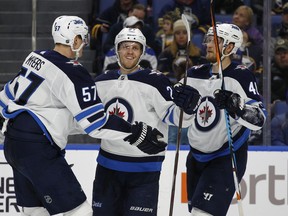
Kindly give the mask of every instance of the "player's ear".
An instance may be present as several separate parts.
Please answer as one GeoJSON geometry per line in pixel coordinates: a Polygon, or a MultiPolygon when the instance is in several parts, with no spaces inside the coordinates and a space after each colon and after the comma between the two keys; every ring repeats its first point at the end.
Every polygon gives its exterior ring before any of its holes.
{"type": "Polygon", "coordinates": [[[225,54],[227,54],[231,53],[231,52],[233,49],[235,45],[234,43],[229,43],[226,47],[225,52],[224,50],[225,54]]]}
{"type": "Polygon", "coordinates": [[[76,36],[74,39],[73,45],[74,49],[76,49],[80,46],[82,42],[80,36],[76,36]]]}

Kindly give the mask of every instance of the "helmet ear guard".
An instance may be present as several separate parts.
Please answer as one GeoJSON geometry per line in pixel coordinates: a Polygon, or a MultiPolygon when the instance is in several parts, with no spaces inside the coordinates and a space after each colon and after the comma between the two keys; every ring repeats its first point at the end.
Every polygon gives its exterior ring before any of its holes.
{"type": "MultiPolygon", "coordinates": [[[[229,54],[229,55],[234,54],[236,53],[239,48],[240,48],[243,41],[243,35],[242,31],[237,25],[225,23],[221,23],[223,24],[216,24],[216,26],[217,36],[223,39],[223,46],[226,47],[229,43],[233,43],[234,44],[234,48],[233,49],[229,54]]],[[[209,36],[213,36],[214,34],[213,28],[211,27],[207,30],[206,37],[209,36]]]]}

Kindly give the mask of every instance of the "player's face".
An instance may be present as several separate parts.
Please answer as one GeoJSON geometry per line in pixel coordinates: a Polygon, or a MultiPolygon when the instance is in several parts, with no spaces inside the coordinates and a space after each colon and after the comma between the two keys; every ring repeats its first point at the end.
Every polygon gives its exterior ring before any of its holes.
{"type": "MultiPolygon", "coordinates": [[[[207,36],[207,38],[206,38],[204,43],[206,46],[206,59],[210,62],[214,63],[217,62],[216,53],[216,49],[214,41],[214,37],[212,36],[207,36]]],[[[218,38],[219,50],[221,51],[223,47],[223,40],[220,38],[218,38]]],[[[222,55],[221,52],[220,55],[222,55]]]]}
{"type": "Polygon", "coordinates": [[[131,69],[136,67],[138,63],[138,61],[142,53],[142,51],[140,43],[136,42],[122,42],[119,47],[118,51],[119,57],[121,59],[119,59],[122,66],[127,69],[131,69]]]}

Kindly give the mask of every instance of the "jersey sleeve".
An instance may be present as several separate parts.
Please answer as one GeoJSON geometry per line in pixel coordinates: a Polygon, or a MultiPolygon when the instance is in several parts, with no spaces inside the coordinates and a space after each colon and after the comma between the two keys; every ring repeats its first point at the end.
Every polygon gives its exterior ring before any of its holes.
{"type": "MultiPolygon", "coordinates": [[[[170,81],[167,77],[162,74],[158,72],[153,72],[153,70],[152,69],[152,73],[154,73],[150,79],[151,80],[153,80],[153,85],[157,90],[148,98],[150,98],[150,102],[154,108],[157,114],[162,120],[164,122],[169,125],[172,125],[179,126],[179,124],[180,112],[181,112],[179,107],[175,105],[172,99],[172,93],[173,89],[170,81]]],[[[184,113],[183,118],[183,127],[187,127],[191,124],[192,118],[192,116],[184,113]]]]}
{"type": "Polygon", "coordinates": [[[57,96],[72,113],[76,121],[84,131],[84,132],[93,137],[101,139],[103,138],[108,139],[115,139],[124,138],[129,135],[131,127],[130,124],[121,119],[117,118],[110,118],[106,113],[102,102],[98,95],[97,90],[95,83],[88,72],[83,68],[78,71],[74,71],[71,73],[67,73],[66,84],[65,81],[65,77],[63,77],[62,81],[59,88],[53,90],[53,93],[58,95],[57,96]]]}
{"type": "Polygon", "coordinates": [[[234,75],[226,78],[228,84],[228,88],[232,90],[232,92],[237,93],[241,96],[242,106],[245,112],[241,117],[236,118],[237,122],[246,127],[252,130],[258,130],[262,128],[266,120],[267,112],[262,102],[262,98],[258,91],[257,84],[255,77],[247,68],[241,65],[237,65],[234,71],[234,75]]]}

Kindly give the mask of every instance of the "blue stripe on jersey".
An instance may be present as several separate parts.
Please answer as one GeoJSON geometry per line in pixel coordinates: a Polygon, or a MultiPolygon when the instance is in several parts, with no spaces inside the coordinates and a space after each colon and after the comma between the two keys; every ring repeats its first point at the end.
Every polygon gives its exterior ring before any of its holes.
{"type": "Polygon", "coordinates": [[[161,162],[157,161],[159,162],[126,162],[118,161],[107,158],[100,154],[99,154],[97,158],[97,162],[101,165],[107,168],[114,170],[126,172],[148,172],[161,171],[162,165],[162,160],[161,162]]]}
{"type": "Polygon", "coordinates": [[[6,104],[2,101],[0,99],[0,106],[4,108],[6,107],[6,104]]]}
{"type": "Polygon", "coordinates": [[[100,104],[97,104],[94,106],[86,110],[85,110],[77,115],[75,117],[76,120],[79,121],[86,117],[91,115],[92,114],[100,111],[104,111],[104,107],[103,104],[99,103],[100,104]]]}
{"type": "MultiPolygon", "coordinates": [[[[216,158],[222,156],[230,154],[230,150],[229,145],[227,148],[222,151],[209,154],[200,154],[193,152],[192,153],[194,157],[197,161],[204,162],[206,162],[216,158]]],[[[248,129],[246,129],[239,139],[237,139],[234,143],[233,141],[234,151],[236,151],[246,142],[249,137],[250,133],[250,130],[248,129]]]]}
{"type": "Polygon", "coordinates": [[[5,86],[5,92],[7,96],[10,100],[14,100],[15,99],[11,92],[10,93],[9,86],[9,85],[8,82],[5,86]]]}
{"type": "Polygon", "coordinates": [[[105,125],[107,119],[105,118],[107,117],[105,114],[101,120],[97,121],[96,122],[92,124],[88,127],[85,129],[84,129],[87,134],[88,134],[93,131],[101,128],[105,125]]]}
{"type": "Polygon", "coordinates": [[[9,118],[10,119],[14,118],[21,113],[26,111],[27,112],[30,114],[37,123],[42,130],[45,135],[50,142],[51,144],[55,144],[54,143],[50,135],[45,126],[41,121],[32,111],[24,109],[20,109],[12,113],[8,113],[7,110],[7,108],[3,109],[3,112],[2,112],[5,118],[9,118]]]}
{"type": "Polygon", "coordinates": [[[169,117],[169,121],[175,125],[174,118],[174,107],[173,110],[170,114],[169,117]]]}
{"type": "Polygon", "coordinates": [[[167,115],[169,120],[169,121],[175,125],[174,120],[174,108],[175,108],[172,104],[167,110],[166,114],[163,119],[162,121],[165,123],[169,123],[166,121],[167,115]]]}

